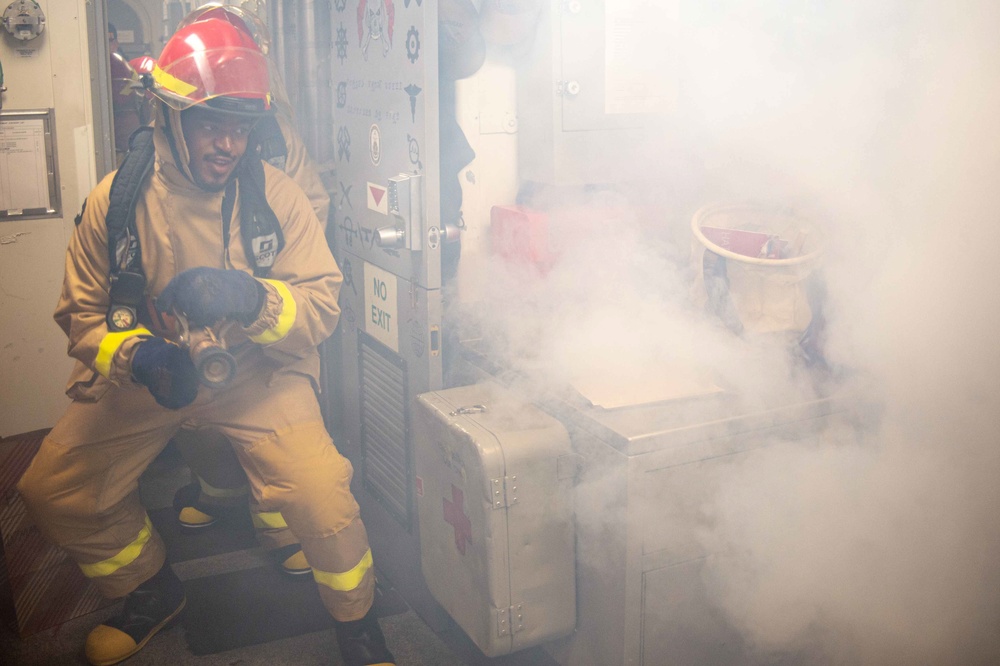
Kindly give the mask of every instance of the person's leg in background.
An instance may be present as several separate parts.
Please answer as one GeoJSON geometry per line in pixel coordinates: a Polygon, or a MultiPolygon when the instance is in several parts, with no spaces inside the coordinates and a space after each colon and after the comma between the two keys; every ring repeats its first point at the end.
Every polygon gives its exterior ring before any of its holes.
{"type": "Polygon", "coordinates": [[[274,374],[267,383],[245,382],[213,405],[212,425],[228,437],[246,473],[253,497],[263,506],[278,509],[299,541],[312,570],[322,601],[334,619],[341,654],[348,666],[393,663],[393,657],[386,647],[374,610],[375,574],[372,555],[358,505],[349,488],[354,468],[337,450],[327,432],[309,378],[298,373],[274,374]],[[250,391],[258,408],[245,410],[250,391]]]}
{"type": "Polygon", "coordinates": [[[243,508],[249,500],[251,518],[259,544],[275,558],[283,572],[292,575],[308,575],[311,570],[297,539],[291,531],[280,512],[267,510],[250,496],[246,475],[227,438],[215,429],[184,427],[174,438],[174,443],[181,457],[191,470],[194,481],[176,492],[174,504],[181,526],[188,531],[198,531],[210,527],[243,508]]]}

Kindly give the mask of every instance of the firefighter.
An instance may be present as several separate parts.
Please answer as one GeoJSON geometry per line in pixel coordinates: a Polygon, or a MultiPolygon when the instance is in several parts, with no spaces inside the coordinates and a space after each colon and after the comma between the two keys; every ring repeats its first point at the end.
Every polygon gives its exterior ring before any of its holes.
{"type": "MultiPolygon", "coordinates": [[[[246,477],[228,440],[216,430],[185,428],[174,439],[176,448],[191,470],[195,482],[177,491],[174,501],[181,527],[187,532],[197,532],[217,524],[219,520],[246,504],[248,492],[246,477]]],[[[275,63],[269,56],[267,60],[275,115],[257,126],[256,130],[261,139],[262,157],[291,177],[306,193],[321,224],[326,225],[330,199],[301,138],[292,125],[292,108],[275,63]]],[[[252,521],[259,541],[266,551],[271,552],[284,573],[294,576],[307,575],[312,571],[308,562],[282,514],[250,499],[252,521]]],[[[269,54],[270,36],[262,20],[250,11],[219,3],[209,3],[190,12],[179,24],[178,29],[182,29],[198,21],[212,19],[226,21],[253,39],[265,57],[269,54]]]]}
{"type": "Polygon", "coordinates": [[[231,441],[256,501],[280,511],[302,545],[322,600],[333,618],[340,651],[347,665],[394,663],[372,609],[375,581],[370,547],[351,488],[352,465],[333,447],[312,388],[320,366],[316,346],[334,330],[339,314],[337,298],[342,279],[308,199],[286,175],[259,160],[248,146],[253,125],[271,110],[266,60],[252,40],[227,22],[208,19],[179,30],[164,47],[152,76],[158,101],[152,134],[155,158],[151,173],[140,176],[137,201],[125,227],[120,229],[112,185],[119,174],[133,173],[131,160],[92,191],[68,247],[64,284],[54,318],[69,337],[69,353],[77,360],[67,393],[74,400],[44,441],[18,486],[31,517],[50,541],[65,549],[104,595],[125,598],[120,611],[93,630],[86,639],[86,658],[94,665],[114,664],[132,655],[179,615],[185,604],[184,588],[167,561],[163,543],[138,499],[138,478],[176,432],[184,426],[213,428],[231,441]],[[170,337],[167,313],[177,313],[193,326],[216,327],[237,364],[237,379],[224,389],[203,386],[189,353],[170,337]],[[136,303],[136,293],[151,300],[136,303]]]}

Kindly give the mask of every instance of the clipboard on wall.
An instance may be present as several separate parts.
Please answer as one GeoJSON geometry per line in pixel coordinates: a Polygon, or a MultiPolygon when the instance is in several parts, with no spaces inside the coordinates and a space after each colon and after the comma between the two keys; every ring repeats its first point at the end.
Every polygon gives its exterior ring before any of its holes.
{"type": "Polygon", "coordinates": [[[57,217],[61,215],[61,208],[55,135],[54,109],[36,110],[0,110],[0,222],[25,219],[57,217]]]}

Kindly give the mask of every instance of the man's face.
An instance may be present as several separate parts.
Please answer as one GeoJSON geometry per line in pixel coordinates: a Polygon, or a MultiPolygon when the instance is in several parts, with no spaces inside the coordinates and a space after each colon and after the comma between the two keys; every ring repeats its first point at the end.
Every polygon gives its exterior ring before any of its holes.
{"type": "Polygon", "coordinates": [[[255,123],[254,120],[199,107],[194,107],[183,112],[181,116],[183,133],[190,157],[189,167],[196,184],[206,191],[215,192],[223,190],[231,178],[236,167],[246,150],[250,133],[255,123]]]}
{"type": "Polygon", "coordinates": [[[119,43],[117,38],[114,33],[108,32],[109,51],[113,53],[118,51],[119,47],[119,43]]]}

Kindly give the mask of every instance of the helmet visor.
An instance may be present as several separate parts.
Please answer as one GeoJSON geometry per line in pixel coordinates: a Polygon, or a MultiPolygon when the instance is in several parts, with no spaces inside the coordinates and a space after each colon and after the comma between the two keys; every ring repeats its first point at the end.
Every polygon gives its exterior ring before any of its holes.
{"type": "MultiPolygon", "coordinates": [[[[270,99],[267,64],[264,56],[256,48],[227,46],[220,48],[205,48],[193,47],[190,53],[166,63],[153,65],[152,78],[154,83],[153,92],[171,108],[182,110],[198,104],[204,104],[232,113],[255,115],[266,113],[270,108],[270,99]]],[[[188,39],[197,39],[197,35],[190,35],[188,39]]]]}

